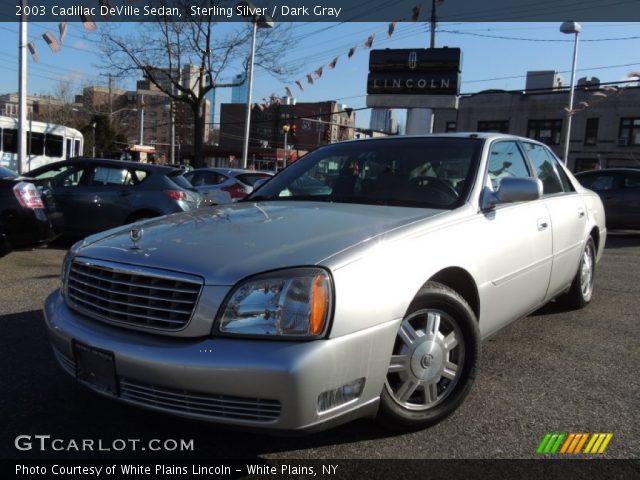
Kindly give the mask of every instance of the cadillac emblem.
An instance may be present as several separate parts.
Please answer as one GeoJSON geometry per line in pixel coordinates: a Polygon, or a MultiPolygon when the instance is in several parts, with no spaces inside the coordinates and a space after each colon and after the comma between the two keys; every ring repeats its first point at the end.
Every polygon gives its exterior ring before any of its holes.
{"type": "Polygon", "coordinates": [[[142,227],[138,225],[133,225],[130,231],[130,238],[133,244],[134,245],[130,248],[134,250],[139,249],[139,246],[136,244],[142,239],[144,231],[142,227]]]}

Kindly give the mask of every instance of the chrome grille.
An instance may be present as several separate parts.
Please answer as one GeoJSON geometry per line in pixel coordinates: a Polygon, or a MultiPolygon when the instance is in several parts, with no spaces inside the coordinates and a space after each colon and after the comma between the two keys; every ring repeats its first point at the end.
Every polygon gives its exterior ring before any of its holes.
{"type": "Polygon", "coordinates": [[[96,261],[80,261],[75,259],[67,276],[66,289],[67,300],[71,306],[99,320],[124,324],[145,329],[178,330],[184,328],[188,323],[195,308],[202,284],[195,279],[177,278],[170,273],[152,273],[146,270],[96,261]]]}
{"type": "Polygon", "coordinates": [[[256,399],[170,389],[152,385],[147,385],[120,378],[120,397],[144,405],[160,408],[178,413],[203,415],[212,418],[241,420],[257,422],[268,422],[276,420],[280,415],[280,401],[274,400],[256,399]]]}

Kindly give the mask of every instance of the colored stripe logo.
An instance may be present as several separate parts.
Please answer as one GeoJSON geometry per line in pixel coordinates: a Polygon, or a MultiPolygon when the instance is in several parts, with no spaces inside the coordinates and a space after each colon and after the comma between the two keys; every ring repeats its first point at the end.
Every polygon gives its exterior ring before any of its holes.
{"type": "Polygon", "coordinates": [[[613,436],[613,433],[576,433],[552,432],[546,434],[538,445],[537,454],[603,454],[608,446],[613,436]]]}

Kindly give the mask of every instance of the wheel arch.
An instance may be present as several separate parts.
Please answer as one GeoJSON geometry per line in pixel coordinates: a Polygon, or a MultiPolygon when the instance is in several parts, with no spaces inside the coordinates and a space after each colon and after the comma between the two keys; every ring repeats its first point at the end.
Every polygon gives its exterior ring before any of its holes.
{"type": "Polygon", "coordinates": [[[478,321],[480,317],[480,301],[478,289],[475,280],[468,271],[460,267],[448,267],[439,271],[429,278],[427,282],[436,282],[444,285],[450,288],[462,296],[472,309],[478,321]]]}
{"type": "Polygon", "coordinates": [[[595,244],[596,253],[599,252],[600,244],[600,234],[599,229],[597,226],[593,226],[589,234],[593,239],[595,244]]]}

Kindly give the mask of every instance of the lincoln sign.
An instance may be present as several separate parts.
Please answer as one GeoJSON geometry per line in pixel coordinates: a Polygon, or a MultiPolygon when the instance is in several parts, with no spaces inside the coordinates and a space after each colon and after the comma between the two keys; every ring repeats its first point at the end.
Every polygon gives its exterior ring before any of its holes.
{"type": "Polygon", "coordinates": [[[373,50],[370,54],[367,88],[367,106],[372,107],[407,108],[417,107],[428,108],[456,108],[459,93],[461,52],[458,48],[436,48],[432,49],[415,49],[373,50]]]}

